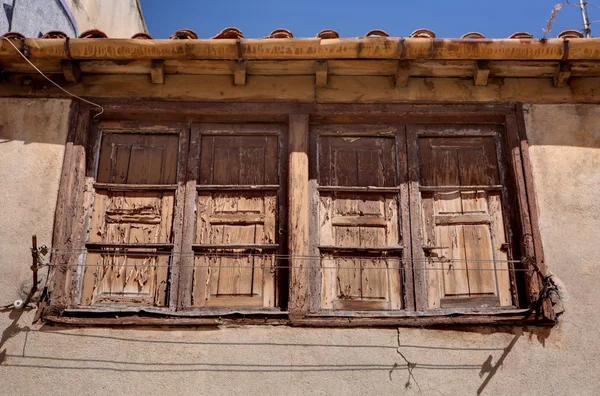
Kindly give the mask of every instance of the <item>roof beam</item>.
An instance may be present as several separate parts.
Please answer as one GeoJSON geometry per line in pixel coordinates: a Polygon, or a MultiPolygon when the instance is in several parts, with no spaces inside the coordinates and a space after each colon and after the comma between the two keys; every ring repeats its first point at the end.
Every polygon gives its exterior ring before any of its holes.
{"type": "Polygon", "coordinates": [[[234,85],[245,85],[246,83],[247,67],[247,63],[245,60],[242,60],[234,62],[233,67],[234,85]]]}
{"type": "Polygon", "coordinates": [[[164,82],[164,60],[154,59],[156,60],[152,60],[151,65],[150,71],[152,82],[155,84],[163,84],[164,82]]]}
{"type": "Polygon", "coordinates": [[[487,61],[477,61],[475,66],[474,79],[474,84],[477,86],[486,86],[488,82],[488,79],[490,71],[489,62],[487,61]]]}
{"type": "Polygon", "coordinates": [[[410,66],[408,61],[400,60],[398,62],[395,74],[395,85],[399,87],[403,87],[408,85],[409,73],[410,66]]]}
{"type": "Polygon", "coordinates": [[[556,68],[555,73],[553,78],[554,86],[557,87],[565,87],[568,83],[568,81],[571,75],[571,65],[566,62],[560,62],[556,68]]]}
{"type": "Polygon", "coordinates": [[[61,60],[61,67],[63,75],[66,81],[70,83],[76,83],[80,81],[81,75],[81,70],[78,61],[66,60],[61,60]]]}
{"type": "Polygon", "coordinates": [[[324,87],[327,86],[328,72],[328,66],[327,61],[325,61],[319,60],[321,61],[316,61],[315,65],[316,85],[316,86],[320,87],[324,87]]]}

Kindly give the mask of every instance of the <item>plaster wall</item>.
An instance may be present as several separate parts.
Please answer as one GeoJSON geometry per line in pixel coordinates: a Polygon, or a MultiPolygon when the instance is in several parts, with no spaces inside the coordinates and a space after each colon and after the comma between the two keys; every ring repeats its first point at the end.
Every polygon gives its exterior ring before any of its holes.
{"type": "MultiPolygon", "coordinates": [[[[0,388],[3,394],[110,395],[216,394],[221,395],[359,395],[382,394],[419,395],[596,395],[600,393],[600,319],[593,309],[600,296],[599,232],[600,226],[600,122],[600,106],[584,105],[526,105],[526,121],[547,267],[560,281],[565,311],[556,327],[549,329],[515,327],[462,328],[458,330],[388,329],[315,329],[283,327],[108,329],[31,326],[32,312],[22,314],[15,312],[0,313],[0,328],[4,331],[0,345],[0,388]]],[[[64,142],[66,137],[68,101],[1,100],[0,123],[11,133],[8,143],[0,143],[0,253],[0,305],[16,297],[22,282],[29,282],[29,238],[32,231],[49,237],[63,147],[47,140],[64,142]]]]}
{"type": "Polygon", "coordinates": [[[76,20],[78,25],[79,33],[92,29],[98,29],[102,31],[112,38],[129,38],[136,33],[147,31],[141,10],[141,6],[138,0],[65,0],[76,20]]]}

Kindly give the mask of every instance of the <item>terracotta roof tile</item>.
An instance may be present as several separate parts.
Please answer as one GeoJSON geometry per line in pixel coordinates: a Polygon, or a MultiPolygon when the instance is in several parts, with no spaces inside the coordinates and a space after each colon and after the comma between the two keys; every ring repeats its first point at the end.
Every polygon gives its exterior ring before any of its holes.
{"type": "Polygon", "coordinates": [[[45,34],[44,34],[42,38],[49,39],[64,39],[68,37],[69,36],[65,33],[61,31],[50,31],[45,34]]]}
{"type": "Polygon", "coordinates": [[[562,39],[568,38],[572,39],[577,38],[584,38],[583,33],[579,32],[581,31],[573,30],[568,30],[561,32],[558,36],[558,38],[564,38],[562,39]]]}
{"type": "Polygon", "coordinates": [[[508,37],[510,38],[508,39],[532,39],[534,38],[533,35],[527,32],[517,32],[508,37]]]}
{"type": "Polygon", "coordinates": [[[229,27],[224,29],[220,31],[220,33],[213,37],[213,39],[243,39],[244,37],[242,31],[235,27],[229,27]]]}
{"type": "Polygon", "coordinates": [[[485,39],[485,36],[482,34],[478,32],[470,32],[466,33],[459,38],[463,39],[485,39]]]}
{"type": "Polygon", "coordinates": [[[144,32],[140,32],[135,34],[130,38],[133,39],[153,39],[153,37],[149,34],[144,32]]]}
{"type": "Polygon", "coordinates": [[[79,38],[85,38],[83,39],[92,38],[108,38],[108,36],[103,32],[97,29],[93,29],[85,31],[79,35],[79,38]]]}
{"type": "Polygon", "coordinates": [[[434,38],[436,37],[435,33],[431,30],[427,29],[417,29],[409,36],[412,38],[434,38]]]}
{"type": "Polygon", "coordinates": [[[169,38],[172,39],[198,39],[196,32],[190,29],[182,29],[177,31],[169,38]]]}
{"type": "Polygon", "coordinates": [[[3,37],[10,39],[16,39],[14,40],[21,39],[25,39],[26,37],[20,33],[16,32],[8,32],[4,34],[3,37]]]}
{"type": "Polygon", "coordinates": [[[375,30],[370,30],[370,31],[366,33],[365,37],[389,37],[389,34],[386,32],[382,30],[378,29],[373,29],[375,30]]]}
{"type": "Polygon", "coordinates": [[[293,38],[293,34],[289,30],[281,28],[273,30],[269,35],[268,38],[293,38]]]}
{"type": "Polygon", "coordinates": [[[317,38],[326,39],[336,39],[340,37],[338,32],[334,30],[330,29],[326,29],[321,31],[316,35],[317,38]]]}

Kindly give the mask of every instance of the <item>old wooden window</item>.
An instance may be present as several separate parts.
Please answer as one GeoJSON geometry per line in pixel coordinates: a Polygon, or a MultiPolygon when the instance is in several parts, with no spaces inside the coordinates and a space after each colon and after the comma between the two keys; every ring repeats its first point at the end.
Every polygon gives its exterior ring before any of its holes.
{"type": "Polygon", "coordinates": [[[404,128],[396,126],[334,126],[315,127],[312,131],[316,145],[313,165],[317,171],[318,186],[315,198],[318,202],[318,226],[314,231],[318,241],[318,250],[321,257],[320,276],[315,281],[321,283],[319,308],[325,310],[399,310],[404,306],[402,286],[405,270],[403,258],[408,235],[402,228],[408,225],[408,211],[400,209],[402,200],[408,198],[401,195],[401,189],[405,189],[404,128]]]}
{"type": "Polygon", "coordinates": [[[102,132],[93,198],[90,214],[90,227],[86,245],[87,253],[80,299],[82,305],[110,303],[141,304],[160,306],[169,305],[166,301],[169,271],[174,244],[174,234],[173,223],[179,151],[179,130],[175,129],[169,133],[138,133],[134,130],[104,128],[102,132]]]}
{"type": "Polygon", "coordinates": [[[409,160],[412,164],[411,179],[414,185],[412,192],[414,202],[418,205],[413,212],[419,224],[413,238],[414,256],[424,259],[422,264],[426,275],[427,308],[480,307],[512,306],[509,257],[511,257],[507,235],[510,224],[508,201],[509,186],[506,180],[506,165],[501,142],[502,128],[486,126],[453,126],[409,125],[408,130],[411,153],[409,160]]]}
{"type": "MultiPolygon", "coordinates": [[[[196,191],[187,198],[197,201],[193,241],[194,263],[191,307],[240,307],[271,308],[279,305],[281,297],[277,292],[276,282],[282,274],[276,269],[278,262],[275,255],[281,252],[282,226],[285,216],[282,197],[282,168],[281,152],[284,147],[282,139],[284,127],[269,125],[203,125],[194,127],[190,160],[191,177],[196,181],[196,191]]],[[[192,221],[188,214],[187,221],[192,221]]]]}
{"type": "Polygon", "coordinates": [[[282,317],[299,324],[370,323],[390,324],[421,316],[436,323],[455,323],[456,318],[485,315],[491,323],[499,315],[532,315],[542,284],[533,264],[543,265],[532,239],[537,237],[531,207],[525,151],[520,145],[518,116],[503,108],[489,118],[473,113],[465,120],[455,114],[443,117],[386,115],[330,119],[325,115],[292,114],[287,125],[278,113],[258,122],[225,113],[208,122],[199,116],[192,122],[113,121],[111,117],[88,129],[85,116],[78,125],[81,150],[66,159],[62,196],[73,197],[70,204],[59,200],[56,232],[66,253],[55,256],[64,271],[56,270],[55,298],[69,310],[90,312],[149,312],[193,318],[232,315],[282,317]]]}

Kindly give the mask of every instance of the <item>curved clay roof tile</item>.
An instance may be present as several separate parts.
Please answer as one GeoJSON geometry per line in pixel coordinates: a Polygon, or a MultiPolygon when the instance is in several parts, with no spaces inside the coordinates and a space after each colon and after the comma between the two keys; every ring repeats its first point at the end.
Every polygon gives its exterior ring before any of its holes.
{"type": "Polygon", "coordinates": [[[79,38],[85,38],[83,39],[94,38],[107,38],[108,36],[103,32],[97,29],[93,29],[85,31],[79,35],[79,38]]]}
{"type": "Polygon", "coordinates": [[[426,29],[417,29],[409,36],[412,38],[430,38],[432,39],[436,37],[434,32],[432,30],[426,29]]]}
{"type": "Polygon", "coordinates": [[[319,32],[316,37],[318,38],[325,39],[335,39],[339,38],[339,35],[337,31],[330,29],[326,29],[319,32]]]}
{"type": "Polygon", "coordinates": [[[377,29],[373,29],[366,33],[365,37],[389,37],[389,34],[383,30],[377,29]]]}
{"type": "Polygon", "coordinates": [[[482,34],[478,32],[469,32],[459,37],[462,39],[485,39],[485,36],[482,34]]]}
{"type": "Polygon", "coordinates": [[[17,40],[23,40],[26,38],[23,34],[16,32],[8,32],[4,34],[3,37],[10,39],[17,40]]]}
{"type": "Polygon", "coordinates": [[[577,38],[584,38],[583,33],[579,32],[581,31],[573,30],[568,30],[561,32],[558,36],[558,38],[562,38],[564,39],[568,38],[572,39],[577,38]]]}
{"type": "Polygon", "coordinates": [[[230,27],[223,29],[220,33],[213,37],[213,39],[243,39],[244,37],[242,31],[237,28],[233,27],[230,27]]]}
{"type": "Polygon", "coordinates": [[[190,29],[182,29],[177,31],[169,38],[172,39],[198,39],[197,33],[190,29]]]}
{"type": "Polygon", "coordinates": [[[45,33],[42,38],[47,39],[64,39],[68,37],[69,36],[65,33],[61,31],[50,31],[46,33],[45,33]]]}
{"type": "Polygon", "coordinates": [[[279,28],[280,29],[276,29],[269,34],[268,38],[293,38],[293,34],[288,30],[287,29],[279,28]]]}
{"type": "Polygon", "coordinates": [[[509,39],[533,39],[533,35],[527,32],[516,32],[509,37],[509,39]]]}
{"type": "Polygon", "coordinates": [[[150,40],[154,38],[149,34],[144,32],[140,32],[135,34],[130,38],[133,39],[148,39],[150,40]]]}

